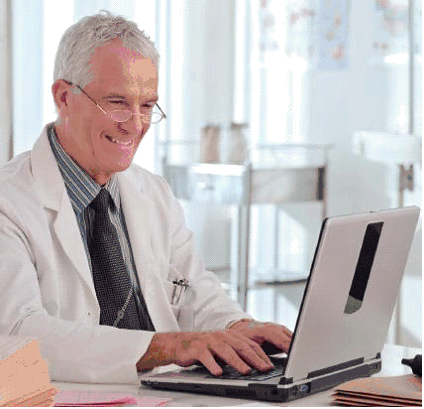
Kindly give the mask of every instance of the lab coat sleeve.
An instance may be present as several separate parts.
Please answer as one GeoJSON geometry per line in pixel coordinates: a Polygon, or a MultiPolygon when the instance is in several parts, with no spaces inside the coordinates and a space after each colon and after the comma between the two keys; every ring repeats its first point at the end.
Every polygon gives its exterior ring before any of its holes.
{"type": "Polygon", "coordinates": [[[36,271],[35,259],[25,230],[16,223],[18,215],[7,215],[0,207],[0,333],[10,335],[27,335],[39,340],[41,353],[49,367],[49,374],[52,380],[75,382],[122,383],[138,383],[136,364],[148,346],[154,333],[141,331],[122,330],[81,321],[69,321],[49,315],[43,305],[38,281],[43,279],[43,274],[36,271]]]}

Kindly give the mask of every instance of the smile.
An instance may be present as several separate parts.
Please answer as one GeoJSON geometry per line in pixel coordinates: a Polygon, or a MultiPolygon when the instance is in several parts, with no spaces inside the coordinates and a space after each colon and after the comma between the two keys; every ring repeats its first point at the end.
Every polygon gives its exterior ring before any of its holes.
{"type": "Polygon", "coordinates": [[[124,146],[128,146],[132,144],[133,142],[132,140],[126,141],[121,141],[113,138],[109,135],[106,134],[105,137],[111,142],[118,145],[124,146]]]}

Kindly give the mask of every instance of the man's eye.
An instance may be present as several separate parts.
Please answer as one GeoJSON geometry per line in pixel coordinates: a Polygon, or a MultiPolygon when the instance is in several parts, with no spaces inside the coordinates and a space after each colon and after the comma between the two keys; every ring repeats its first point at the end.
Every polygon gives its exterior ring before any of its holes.
{"type": "Polygon", "coordinates": [[[115,104],[126,105],[126,102],[122,100],[109,100],[108,103],[115,104]]]}

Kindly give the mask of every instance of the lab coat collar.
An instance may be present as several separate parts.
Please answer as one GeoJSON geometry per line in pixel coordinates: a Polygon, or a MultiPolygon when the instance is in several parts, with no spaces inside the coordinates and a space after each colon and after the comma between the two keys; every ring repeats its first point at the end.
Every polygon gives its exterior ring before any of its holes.
{"type": "Polygon", "coordinates": [[[55,212],[53,224],[53,229],[64,251],[87,286],[92,297],[97,301],[91,272],[81,235],[73,209],[61,174],[49,142],[47,134],[47,129],[52,124],[47,124],[41,135],[35,143],[31,155],[31,163],[34,180],[34,188],[37,193],[42,206],[55,212]]]}
{"type": "Polygon", "coordinates": [[[64,195],[67,195],[66,188],[57,163],[51,148],[47,133],[48,128],[52,123],[46,125],[40,137],[37,139],[31,152],[31,163],[35,186],[37,192],[44,192],[39,197],[44,207],[58,211],[61,203],[64,201],[64,195]]]}

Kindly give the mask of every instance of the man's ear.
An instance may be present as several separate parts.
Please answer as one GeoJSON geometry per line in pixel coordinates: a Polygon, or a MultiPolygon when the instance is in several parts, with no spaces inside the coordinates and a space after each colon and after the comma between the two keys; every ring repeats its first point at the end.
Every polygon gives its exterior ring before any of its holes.
{"type": "Polygon", "coordinates": [[[58,79],[52,86],[52,92],[55,103],[57,108],[59,112],[61,111],[63,107],[67,106],[67,99],[69,95],[70,87],[70,85],[62,79],[58,79]]]}

